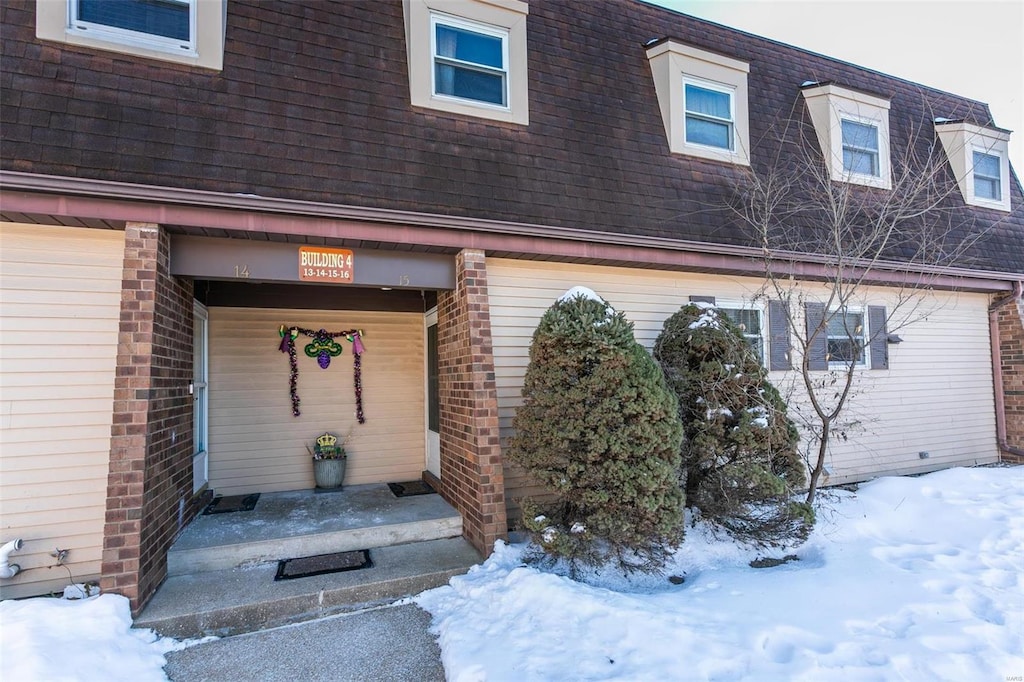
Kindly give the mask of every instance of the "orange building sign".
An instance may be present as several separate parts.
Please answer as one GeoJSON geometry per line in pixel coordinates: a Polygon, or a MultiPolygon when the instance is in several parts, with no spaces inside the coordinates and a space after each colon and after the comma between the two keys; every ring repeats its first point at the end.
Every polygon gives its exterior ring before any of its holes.
{"type": "Polygon", "coordinates": [[[301,246],[299,250],[299,280],[304,281],[343,284],[351,284],[354,280],[354,259],[352,250],[307,246],[301,246]]]}

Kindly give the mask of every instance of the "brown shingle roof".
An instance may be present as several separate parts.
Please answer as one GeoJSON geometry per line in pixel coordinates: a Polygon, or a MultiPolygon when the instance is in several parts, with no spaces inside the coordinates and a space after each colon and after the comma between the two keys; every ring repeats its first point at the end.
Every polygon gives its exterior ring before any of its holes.
{"type": "MultiPolygon", "coordinates": [[[[328,2],[229,1],[224,70],[214,73],[106,52],[44,43],[34,38],[34,2],[3,2],[1,96],[3,169],[274,197],[378,207],[731,244],[749,243],[722,209],[740,170],[728,165],[670,154],[643,43],[667,36],[750,63],[750,130],[755,168],[779,151],[767,127],[794,109],[803,81],[834,81],[859,90],[892,95],[892,144],[907,144],[908,121],[920,126],[938,115],[986,124],[991,117],[985,105],[636,1],[531,1],[528,22],[531,125],[524,127],[411,108],[401,0],[328,2]]],[[[981,223],[999,222],[977,246],[971,267],[1024,273],[1024,202],[1018,182],[1012,182],[1013,214],[974,210],[981,223]]]]}

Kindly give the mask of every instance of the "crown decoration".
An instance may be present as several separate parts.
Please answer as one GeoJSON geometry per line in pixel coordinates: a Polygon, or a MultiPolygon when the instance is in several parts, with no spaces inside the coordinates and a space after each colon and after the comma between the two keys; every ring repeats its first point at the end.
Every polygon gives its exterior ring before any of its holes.
{"type": "Polygon", "coordinates": [[[317,438],[317,444],[321,447],[332,447],[336,445],[338,438],[330,433],[326,433],[321,436],[317,438]]]}

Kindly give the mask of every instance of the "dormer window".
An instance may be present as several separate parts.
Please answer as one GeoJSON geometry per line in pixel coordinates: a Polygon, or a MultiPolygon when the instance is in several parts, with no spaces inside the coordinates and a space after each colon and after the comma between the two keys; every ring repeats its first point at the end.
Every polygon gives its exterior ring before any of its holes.
{"type": "Polygon", "coordinates": [[[674,153],[742,165],[750,165],[747,79],[750,64],[733,58],[701,49],[670,39],[661,39],[648,44],[647,51],[670,151],[674,153]]]}
{"type": "Polygon", "coordinates": [[[1000,157],[978,151],[973,151],[974,169],[974,193],[977,198],[996,201],[1001,201],[1001,190],[1000,157]]]}
{"type": "Polygon", "coordinates": [[[935,120],[935,129],[948,159],[964,201],[969,205],[1003,211],[1011,211],[1009,156],[1008,152],[1010,131],[989,127],[984,127],[962,121],[940,118],[935,120]]]}
{"type": "Polygon", "coordinates": [[[734,146],[734,137],[733,90],[703,82],[684,80],[685,138],[688,144],[698,144],[731,151],[734,146]]]}
{"type": "Polygon", "coordinates": [[[218,71],[223,68],[227,0],[36,0],[36,36],[40,39],[218,71]]]}
{"type": "Polygon", "coordinates": [[[507,81],[508,77],[507,56],[508,31],[501,30],[440,15],[433,15],[431,19],[433,38],[434,71],[433,90],[435,95],[446,96],[503,107],[507,107],[507,81]]]}
{"type": "Polygon", "coordinates": [[[879,177],[879,155],[878,128],[874,125],[843,119],[841,123],[842,131],[843,168],[845,172],[875,177],[879,177]]]}
{"type": "Polygon", "coordinates": [[[802,91],[821,150],[832,181],[887,189],[891,189],[891,176],[889,138],[889,100],[831,83],[809,83],[802,86],[802,91]]]}
{"type": "Polygon", "coordinates": [[[410,93],[412,107],[483,119],[523,125],[529,125],[529,108],[527,60],[527,31],[528,3],[519,0],[403,0],[410,93]]]}

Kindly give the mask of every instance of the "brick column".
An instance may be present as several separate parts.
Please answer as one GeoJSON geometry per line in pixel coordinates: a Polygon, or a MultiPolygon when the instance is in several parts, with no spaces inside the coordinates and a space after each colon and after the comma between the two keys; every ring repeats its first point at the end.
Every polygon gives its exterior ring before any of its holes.
{"type": "Polygon", "coordinates": [[[169,236],[156,224],[129,223],[126,227],[120,319],[102,565],[102,589],[128,596],[136,614],[166,576],[166,551],[184,525],[194,516],[197,506],[192,494],[192,401],[187,390],[192,374],[192,282],[171,277],[169,270],[169,236]]]}
{"type": "MultiPolygon", "coordinates": [[[[1019,299],[1005,304],[997,311],[997,322],[999,330],[1001,367],[1007,445],[1024,451],[1024,300],[1019,299]]],[[[1004,460],[1013,461],[1022,460],[1008,453],[1003,453],[1004,460]]]]}
{"type": "Polygon", "coordinates": [[[456,290],[439,293],[438,315],[441,473],[441,494],[462,514],[464,536],[486,556],[491,552],[495,540],[506,537],[507,526],[489,309],[485,256],[480,250],[463,250],[456,258],[456,290]]]}

